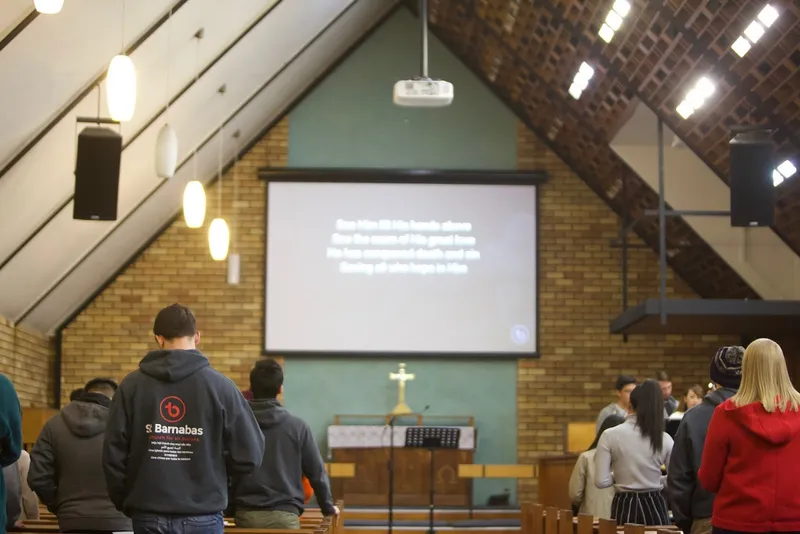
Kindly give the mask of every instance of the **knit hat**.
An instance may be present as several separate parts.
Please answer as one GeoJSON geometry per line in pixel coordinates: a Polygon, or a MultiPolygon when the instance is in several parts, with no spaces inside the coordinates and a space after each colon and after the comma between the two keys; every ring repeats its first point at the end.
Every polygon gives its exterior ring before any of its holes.
{"type": "Polygon", "coordinates": [[[710,369],[710,377],[712,381],[724,387],[738,389],[740,385],[742,372],[742,361],[744,353],[744,348],[740,346],[724,346],[719,348],[711,362],[710,369]]]}

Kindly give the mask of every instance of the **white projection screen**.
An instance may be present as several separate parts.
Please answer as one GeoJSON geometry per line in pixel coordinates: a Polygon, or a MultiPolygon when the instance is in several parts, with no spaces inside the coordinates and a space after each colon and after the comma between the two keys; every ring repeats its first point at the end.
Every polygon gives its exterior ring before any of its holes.
{"type": "Polygon", "coordinates": [[[543,181],[543,173],[450,173],[444,174],[401,172],[277,172],[264,175],[267,185],[264,353],[270,355],[536,357],[538,336],[538,213],[537,184],[543,181]]]}

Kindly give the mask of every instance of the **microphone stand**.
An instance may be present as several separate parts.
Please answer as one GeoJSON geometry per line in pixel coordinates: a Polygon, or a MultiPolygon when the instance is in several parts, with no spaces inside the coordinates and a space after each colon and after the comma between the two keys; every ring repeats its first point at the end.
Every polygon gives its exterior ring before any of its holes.
{"type": "Polygon", "coordinates": [[[393,516],[394,494],[394,426],[397,415],[393,415],[389,420],[390,436],[390,453],[388,463],[389,486],[388,493],[388,534],[392,534],[393,528],[393,516]]]}

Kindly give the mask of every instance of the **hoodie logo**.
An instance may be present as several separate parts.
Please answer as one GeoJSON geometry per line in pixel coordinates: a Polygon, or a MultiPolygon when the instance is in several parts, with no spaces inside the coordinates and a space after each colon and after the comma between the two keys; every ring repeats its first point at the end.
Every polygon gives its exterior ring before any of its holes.
{"type": "Polygon", "coordinates": [[[173,424],[180,422],[184,417],[186,413],[185,403],[179,397],[173,396],[167,396],[160,403],[160,416],[165,422],[173,424]]]}

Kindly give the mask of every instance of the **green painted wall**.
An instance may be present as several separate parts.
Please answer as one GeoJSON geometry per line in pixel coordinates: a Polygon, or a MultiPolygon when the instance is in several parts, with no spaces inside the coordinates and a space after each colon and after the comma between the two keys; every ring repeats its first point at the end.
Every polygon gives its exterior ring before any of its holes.
{"type": "MultiPolygon", "coordinates": [[[[426,110],[399,108],[392,103],[392,88],[395,81],[419,74],[419,22],[407,10],[401,9],[293,110],[290,117],[289,165],[295,167],[367,167],[465,169],[515,169],[517,119],[451,54],[435,39],[429,39],[430,75],[454,83],[455,102],[448,108],[426,110]]],[[[474,416],[479,435],[475,463],[516,463],[517,437],[516,414],[516,361],[416,360],[407,357],[408,370],[417,376],[407,387],[407,398],[412,409],[421,410],[428,404],[430,415],[474,416]]],[[[388,380],[388,373],[397,370],[397,361],[369,359],[322,359],[286,359],[285,403],[293,412],[307,420],[323,448],[327,452],[326,433],[336,414],[380,414],[389,412],[397,402],[397,384],[388,380]]],[[[474,504],[485,504],[488,495],[509,491],[517,493],[514,480],[481,480],[474,483],[474,504]]]]}

